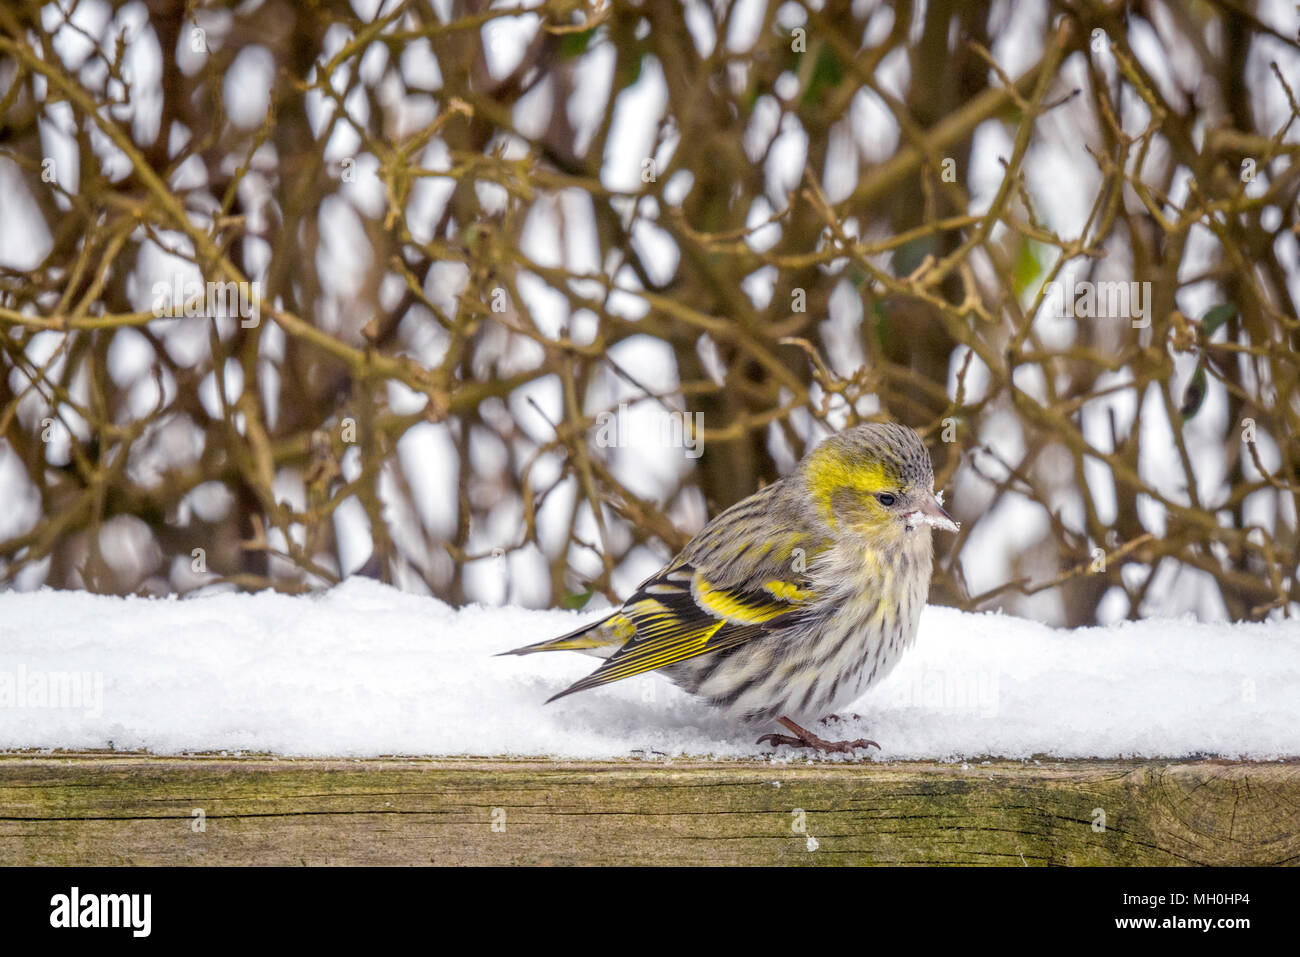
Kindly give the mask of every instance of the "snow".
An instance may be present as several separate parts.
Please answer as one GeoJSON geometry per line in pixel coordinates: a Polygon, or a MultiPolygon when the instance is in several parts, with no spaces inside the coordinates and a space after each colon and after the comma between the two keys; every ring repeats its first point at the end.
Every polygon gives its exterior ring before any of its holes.
{"type": "MultiPolygon", "coordinates": [[[[140,749],[158,753],[225,750],[298,755],[509,755],[591,759],[642,756],[775,757],[803,761],[806,753],[755,745],[757,735],[780,727],[735,724],[657,676],[645,675],[543,705],[545,699],[595,667],[597,660],[570,652],[494,658],[495,653],[565,632],[596,614],[477,606],[460,609],[356,577],[317,597],[224,594],[188,599],[119,598],[50,590],[0,594],[0,749],[140,749]]],[[[960,760],[990,757],[1180,757],[1198,755],[1263,759],[1300,756],[1300,623],[1210,624],[1186,620],[1150,620],[1067,632],[1019,618],[928,607],[915,646],[895,672],[849,710],[862,716],[819,731],[827,738],[872,737],[883,746],[871,758],[960,760]]]]}

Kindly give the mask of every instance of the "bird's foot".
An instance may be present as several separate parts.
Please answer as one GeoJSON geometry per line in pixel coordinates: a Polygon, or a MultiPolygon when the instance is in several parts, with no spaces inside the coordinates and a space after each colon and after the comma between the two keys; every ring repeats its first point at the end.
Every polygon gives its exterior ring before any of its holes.
{"type": "Polygon", "coordinates": [[[787,745],[793,747],[804,747],[823,752],[852,753],[856,748],[880,747],[876,742],[866,739],[858,739],[851,741],[828,741],[816,735],[787,718],[783,717],[777,720],[794,734],[792,735],[771,733],[761,736],[756,743],[769,743],[774,746],[787,745]]]}

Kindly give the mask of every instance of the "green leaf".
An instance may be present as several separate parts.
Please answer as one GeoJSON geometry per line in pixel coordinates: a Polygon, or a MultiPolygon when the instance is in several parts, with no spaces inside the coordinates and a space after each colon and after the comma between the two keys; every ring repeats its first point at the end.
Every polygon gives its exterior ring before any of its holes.
{"type": "Polygon", "coordinates": [[[871,327],[881,348],[887,348],[891,337],[891,324],[888,310],[880,299],[872,300],[871,308],[874,319],[871,327]]]}
{"type": "Polygon", "coordinates": [[[565,58],[572,58],[580,55],[586,51],[597,29],[593,27],[587,30],[563,35],[559,47],[560,55],[565,58]]]}
{"type": "Polygon", "coordinates": [[[643,51],[638,54],[628,58],[624,65],[624,77],[622,82],[618,88],[621,89],[635,85],[639,81],[642,71],[644,58],[647,54],[643,51]]]}
{"type": "Polygon", "coordinates": [[[1041,255],[1042,245],[1034,240],[1022,239],[1018,246],[1012,272],[1013,291],[1018,299],[1022,299],[1026,291],[1035,287],[1037,280],[1045,273],[1041,255]]]}
{"type": "Polygon", "coordinates": [[[1196,415],[1203,403],[1207,392],[1207,380],[1204,363],[1200,362],[1187,386],[1180,411],[1183,420],[1187,421],[1196,415]]]}
{"type": "Polygon", "coordinates": [[[1214,307],[1207,311],[1202,319],[1201,323],[1204,333],[1207,337],[1211,335],[1222,325],[1237,315],[1237,309],[1233,303],[1226,303],[1214,307]]]}
{"type": "Polygon", "coordinates": [[[594,595],[594,590],[589,590],[585,592],[570,594],[563,596],[560,602],[561,607],[570,610],[578,610],[584,607],[594,595]]]}
{"type": "Polygon", "coordinates": [[[933,236],[922,236],[905,243],[894,252],[891,262],[891,267],[895,276],[902,277],[909,275],[921,264],[927,255],[932,255],[936,248],[936,242],[933,236]]]}
{"type": "Polygon", "coordinates": [[[844,66],[830,44],[822,44],[816,59],[808,85],[801,99],[803,106],[822,100],[826,90],[836,87],[842,82],[845,74],[844,66]]]}

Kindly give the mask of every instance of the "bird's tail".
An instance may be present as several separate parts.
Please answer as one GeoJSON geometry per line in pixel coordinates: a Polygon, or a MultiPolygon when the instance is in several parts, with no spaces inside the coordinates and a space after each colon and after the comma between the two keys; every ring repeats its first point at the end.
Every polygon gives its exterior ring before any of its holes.
{"type": "Polygon", "coordinates": [[[612,615],[584,626],[574,631],[556,638],[503,652],[498,655],[521,655],[552,651],[577,651],[604,657],[616,650],[621,642],[601,630],[601,626],[607,623],[612,615]]]}

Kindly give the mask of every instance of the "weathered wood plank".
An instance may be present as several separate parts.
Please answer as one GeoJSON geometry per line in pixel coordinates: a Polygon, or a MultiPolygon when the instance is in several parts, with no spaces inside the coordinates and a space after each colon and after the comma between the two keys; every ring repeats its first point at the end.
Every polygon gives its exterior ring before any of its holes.
{"type": "Polygon", "coordinates": [[[0,862],[7,864],[595,864],[599,863],[770,864],[1300,864],[1300,763],[1007,762],[961,765],[922,763],[881,764],[678,762],[561,763],[502,760],[313,760],[260,757],[0,754],[0,862]],[[204,828],[196,831],[194,809],[203,811],[204,828]]]}

